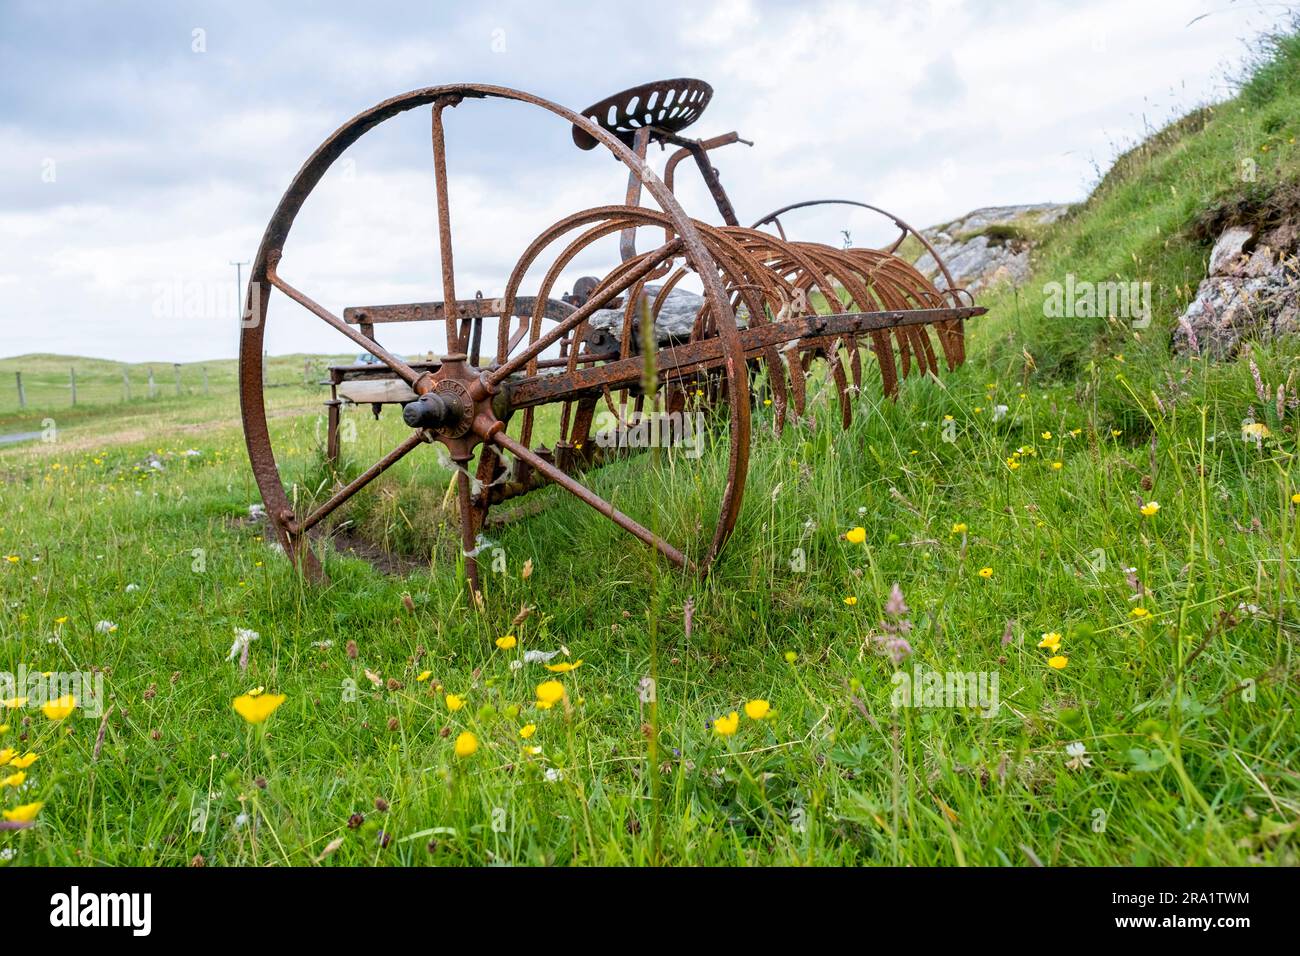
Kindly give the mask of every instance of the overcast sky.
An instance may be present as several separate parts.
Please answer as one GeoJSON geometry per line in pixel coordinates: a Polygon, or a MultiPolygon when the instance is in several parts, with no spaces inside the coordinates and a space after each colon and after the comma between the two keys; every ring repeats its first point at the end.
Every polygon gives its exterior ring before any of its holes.
{"type": "MultiPolygon", "coordinates": [[[[836,196],[878,204],[919,226],[942,222],[979,206],[1081,199],[1118,149],[1192,106],[1226,97],[1249,39],[1285,16],[1285,4],[1220,0],[1063,0],[1059,2],[725,2],[455,3],[72,2],[0,0],[0,355],[58,352],[134,361],[184,361],[233,356],[237,343],[234,260],[250,260],[270,214],[293,173],[324,138],[353,114],[408,89],[467,80],[516,87],[577,109],[631,85],[665,77],[698,76],[714,86],[714,99],[688,136],[737,131],[756,145],[732,145],[713,155],[743,223],[791,201],[836,196]]],[[[356,144],[310,197],[287,245],[281,274],[329,308],[441,298],[427,109],[392,119],[356,144]]],[[[571,212],[622,200],[625,175],[607,153],[577,151],[565,123],[540,111],[497,102],[467,102],[446,116],[458,292],[496,295],[523,247],[547,224],[571,212]]],[[[279,296],[267,327],[270,351],[350,351],[338,334],[279,296]]],[[[888,238],[869,219],[835,212],[786,222],[801,237],[837,243],[844,228],[861,244],[888,238]]],[[[689,163],[680,170],[678,194],[691,215],[719,220],[689,163]]],[[[430,331],[415,324],[392,332],[388,341],[402,352],[440,347],[430,331]]],[[[618,253],[610,246],[607,262],[586,260],[574,275],[612,266],[618,253]]]]}

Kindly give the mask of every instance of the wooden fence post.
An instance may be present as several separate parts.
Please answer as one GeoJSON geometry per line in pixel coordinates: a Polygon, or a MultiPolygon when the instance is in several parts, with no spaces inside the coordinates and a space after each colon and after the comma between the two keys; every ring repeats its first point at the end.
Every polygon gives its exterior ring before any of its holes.
{"type": "Polygon", "coordinates": [[[203,393],[206,397],[209,393],[209,388],[208,371],[205,365],[202,368],[203,393]]]}
{"type": "Polygon", "coordinates": [[[151,398],[155,397],[156,389],[152,365],[148,369],[148,396],[151,398]]]}
{"type": "Polygon", "coordinates": [[[25,408],[26,406],[25,392],[22,380],[22,375],[20,371],[16,371],[16,375],[18,398],[18,403],[20,408],[25,408]]]}
{"type": "Polygon", "coordinates": [[[70,374],[71,405],[75,406],[77,402],[77,392],[75,368],[71,368],[70,374]]]}

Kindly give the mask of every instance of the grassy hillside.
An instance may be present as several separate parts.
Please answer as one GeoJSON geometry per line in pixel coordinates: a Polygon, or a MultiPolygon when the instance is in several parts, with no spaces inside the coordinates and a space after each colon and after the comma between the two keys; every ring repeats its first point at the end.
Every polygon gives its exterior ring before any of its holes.
{"type": "MultiPolygon", "coordinates": [[[[1238,101],[1198,115],[1129,154],[1071,220],[1054,227],[1041,248],[1036,289],[1050,276],[1149,277],[1166,291],[1150,328],[1044,319],[1040,303],[1005,293],[973,327],[972,362],[941,381],[909,379],[896,403],[883,400],[876,380],[855,396],[852,428],[840,429],[829,388],[815,385],[811,421],[773,436],[770,409],[759,404],[745,511],[717,569],[706,581],[671,571],[602,516],[553,487],[523,499],[531,510],[492,529],[483,610],[467,602],[458,547],[442,519],[449,473],[422,447],[337,520],[408,556],[387,573],[345,551],[326,551],[329,587],[304,585],[248,512],[257,499],[234,413],[192,398],[127,419],[0,452],[0,672],[92,670],[104,680],[101,695],[61,722],[27,701],[0,718],[0,810],[35,813],[36,827],[0,834],[0,864],[497,864],[1296,865],[1300,819],[1300,731],[1295,714],[1300,485],[1293,409],[1265,410],[1248,364],[1172,360],[1167,346],[1172,314],[1204,269],[1198,216],[1240,196],[1230,169],[1247,149],[1267,186],[1292,176],[1296,40],[1288,40],[1238,101]],[[985,700],[923,694],[926,672],[976,682],[985,700]],[[284,703],[265,723],[247,724],[232,703],[249,692],[284,703]],[[256,631],[243,663],[230,646],[240,628],[256,631]],[[1253,413],[1270,431],[1243,436],[1242,421],[1253,413]],[[918,696],[902,701],[899,681],[917,678],[918,696]],[[525,652],[555,652],[549,670],[525,652]]],[[[711,529],[726,447],[716,444],[698,461],[676,455],[614,464],[591,476],[593,490],[676,542],[698,549],[711,529]]],[[[270,424],[289,490],[300,507],[329,488],[313,390],[284,386],[285,403],[270,424]]],[[[377,423],[357,410],[345,473],[374,461],[408,432],[391,410],[377,423]]],[[[1255,350],[1266,392],[1298,371],[1294,347],[1255,350]]]]}
{"type": "Polygon", "coordinates": [[[1080,394],[1096,385],[1099,401],[1122,415],[1130,386],[1141,395],[1157,387],[1177,316],[1185,309],[1205,275],[1209,252],[1218,232],[1208,224],[1225,225],[1234,210],[1243,218],[1273,200],[1300,210],[1293,198],[1300,188],[1300,37],[1291,33],[1264,41],[1260,63],[1235,99],[1197,110],[1173,123],[1119,157],[1084,204],[1047,230],[1035,256],[1033,277],[1018,290],[1005,288],[983,298],[993,313],[975,328],[973,356],[1006,374],[1021,377],[1027,366],[1049,380],[1080,383],[1080,394]],[[1064,283],[1069,273],[1080,281],[1151,282],[1153,322],[1144,330],[1122,320],[1052,318],[1044,314],[1047,282],[1064,283]],[[1113,382],[1116,355],[1128,362],[1127,385],[1113,382]]]}

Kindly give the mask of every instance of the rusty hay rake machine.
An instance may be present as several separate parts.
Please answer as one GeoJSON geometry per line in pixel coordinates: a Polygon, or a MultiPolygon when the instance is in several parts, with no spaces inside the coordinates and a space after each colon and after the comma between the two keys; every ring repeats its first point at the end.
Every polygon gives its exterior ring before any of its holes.
{"type": "Polygon", "coordinates": [[[681,134],[700,117],[713,92],[700,80],[673,79],[631,88],[577,112],[514,89],[472,84],[423,88],[387,100],[351,119],[323,143],[301,168],[275,210],[253,262],[240,349],[241,408],[247,447],[255,477],[281,545],[310,579],[324,577],[308,536],[323,520],[405,456],[424,445],[441,443],[454,463],[461,541],[470,588],[479,591],[475,543],[490,506],[545,485],[556,484],[682,568],[705,574],[735,528],[742,501],[751,444],[752,383],[765,373],[776,429],[804,418],[812,369],[828,369],[844,427],[852,420],[852,395],[862,384],[864,351],[875,355],[886,395],[895,394],[901,376],[939,373],[939,353],[950,370],[964,361],[963,321],[984,312],[958,287],[924,236],[884,210],[850,200],[817,200],[788,205],[742,227],[711,160],[710,151],[742,141],[734,132],[701,141],[681,134]],[[434,302],[349,308],[337,316],[289,283],[282,273],[282,253],[296,215],[326,171],[363,134],[399,113],[429,107],[443,299],[434,302]],[[578,211],[553,224],[528,245],[493,297],[458,298],[444,132],[449,110],[498,99],[527,104],[566,122],[579,149],[606,149],[629,170],[625,202],[578,211]],[[262,362],[268,299],[272,288],[302,306],[378,361],[330,368],[329,456],[338,457],[339,408],[343,404],[400,405],[409,436],[305,514],[294,511],[280,477],[267,423],[262,362]],[[699,395],[726,424],[715,439],[728,445],[725,478],[707,541],[670,542],[592,491],[583,478],[608,458],[591,430],[599,407],[681,411],[699,395]],[[822,202],[857,206],[887,217],[900,232],[888,249],[841,248],[789,238],[782,217],[822,202]],[[448,352],[435,360],[409,361],[380,345],[375,327],[409,320],[443,323],[448,352]],[[716,202],[721,226],[689,218],[673,194],[677,166],[691,158],[716,202]],[[587,247],[616,234],[621,260],[602,277],[581,278],[568,296],[555,291],[563,272],[587,247]],[[910,235],[936,258],[943,284],[930,281],[896,252],[910,235]],[[548,405],[558,406],[559,432],[549,447],[534,443],[535,414],[548,405]],[[667,303],[680,310],[688,275],[703,288],[686,300],[687,320],[670,330],[661,321],[667,303]],[[651,142],[675,148],[657,176],[645,158],[651,142]],[[520,289],[530,269],[544,269],[539,286],[520,289]],[[653,235],[654,248],[638,251],[637,236],[653,235]]]}

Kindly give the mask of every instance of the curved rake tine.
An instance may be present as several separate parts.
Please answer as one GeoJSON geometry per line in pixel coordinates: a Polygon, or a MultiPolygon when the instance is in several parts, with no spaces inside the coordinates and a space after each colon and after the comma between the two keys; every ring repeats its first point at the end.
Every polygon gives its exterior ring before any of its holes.
{"type": "Polygon", "coordinates": [[[682,240],[676,239],[647,254],[641,263],[624,273],[615,287],[599,297],[594,296],[524,350],[511,358],[487,375],[485,384],[489,390],[494,389],[513,373],[527,364],[597,311],[610,298],[618,295],[650,274],[667,258],[675,253],[682,245],[682,240]]]}

